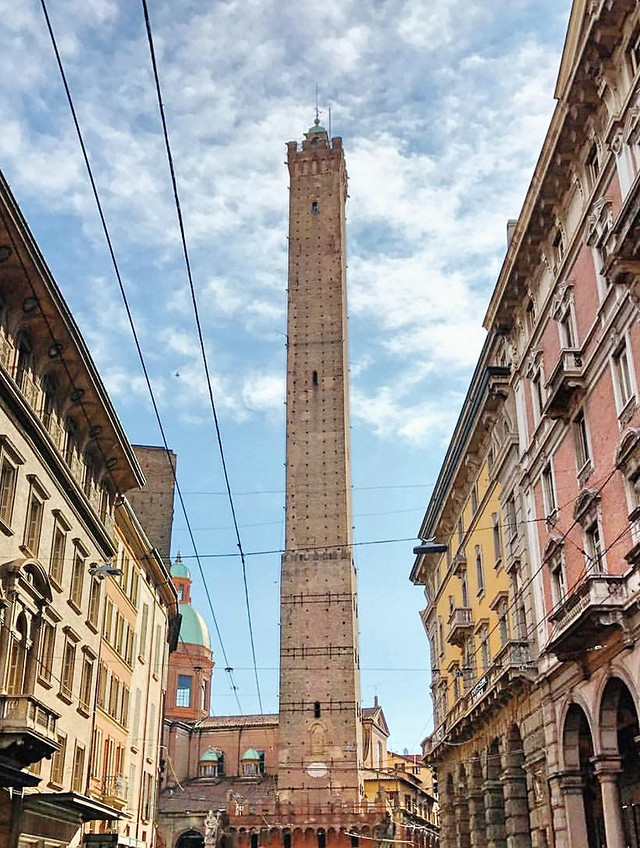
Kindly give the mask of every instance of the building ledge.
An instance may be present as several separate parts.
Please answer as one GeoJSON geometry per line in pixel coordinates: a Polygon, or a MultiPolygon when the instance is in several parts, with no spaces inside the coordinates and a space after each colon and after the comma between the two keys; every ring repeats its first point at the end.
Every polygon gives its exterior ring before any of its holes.
{"type": "Polygon", "coordinates": [[[552,419],[565,418],[570,414],[574,398],[581,396],[584,387],[582,350],[576,349],[563,349],[546,386],[547,392],[547,399],[542,413],[552,419]]]}

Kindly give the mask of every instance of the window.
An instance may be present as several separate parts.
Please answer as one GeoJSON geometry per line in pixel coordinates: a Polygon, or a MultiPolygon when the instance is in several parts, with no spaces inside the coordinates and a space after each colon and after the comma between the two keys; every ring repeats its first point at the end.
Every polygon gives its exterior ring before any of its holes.
{"type": "Polygon", "coordinates": [[[75,607],[80,610],[82,606],[82,599],[84,583],[85,567],[86,553],[76,544],[74,548],[72,575],[70,594],[70,600],[75,607]]]}
{"type": "Polygon", "coordinates": [[[498,628],[501,645],[505,645],[509,639],[509,630],[507,612],[507,601],[505,597],[497,605],[496,610],[498,617],[498,628]]]}
{"type": "Polygon", "coordinates": [[[93,678],[94,661],[90,656],[85,656],[83,660],[80,687],[80,692],[79,699],[81,707],[88,711],[91,706],[91,701],[93,678]]]}
{"type": "Polygon", "coordinates": [[[57,739],[59,746],[58,750],[54,753],[52,757],[50,777],[50,782],[58,786],[62,786],[64,777],[64,768],[66,752],[66,745],[67,739],[64,734],[58,734],[57,739]]]}
{"type": "Polygon", "coordinates": [[[566,579],[562,555],[559,551],[550,561],[549,567],[550,569],[552,596],[552,600],[555,607],[562,603],[566,595],[566,579]]]}
{"type": "Polygon", "coordinates": [[[129,594],[129,598],[133,606],[137,609],[139,602],[139,586],[140,572],[134,565],[131,572],[131,581],[129,594]]]}
{"type": "Polygon", "coordinates": [[[75,670],[76,648],[74,644],[67,635],[64,648],[60,685],[60,693],[66,698],[70,700],[73,696],[73,683],[75,670]]]}
{"type": "Polygon", "coordinates": [[[464,517],[460,516],[457,523],[457,527],[458,541],[459,545],[461,545],[463,541],[464,537],[464,525],[463,518],[464,517]]]}
{"type": "Polygon", "coordinates": [[[579,473],[590,461],[590,453],[587,426],[584,411],[580,411],[574,420],[574,424],[573,428],[576,456],[576,463],[579,473]]]}
{"type": "Polygon", "coordinates": [[[474,483],[472,487],[470,496],[472,512],[474,516],[477,511],[478,507],[478,488],[477,483],[474,483]]]}
{"type": "Polygon", "coordinates": [[[78,428],[75,419],[71,417],[67,417],[65,421],[65,429],[64,458],[68,465],[73,469],[75,465],[78,450],[77,446],[78,436],[78,428]]]}
{"type": "Polygon", "coordinates": [[[162,650],[161,627],[158,623],[155,629],[154,652],[154,663],[153,674],[157,677],[159,677],[162,670],[162,650]]]}
{"type": "Polygon", "coordinates": [[[140,629],[139,652],[139,658],[144,662],[146,655],[148,622],[149,610],[149,606],[145,603],[143,605],[140,629]]]}
{"type": "Polygon", "coordinates": [[[98,674],[97,697],[97,706],[104,709],[106,704],[106,695],[108,679],[108,670],[106,664],[100,661],[98,674]]]}
{"type": "Polygon", "coordinates": [[[112,637],[113,615],[114,606],[112,600],[106,597],[103,621],[102,636],[107,642],[111,643],[112,637]]]}
{"type": "Polygon", "coordinates": [[[129,711],[130,691],[128,687],[123,684],[120,717],[120,722],[126,729],[129,725],[129,711]]]}
{"type": "Polygon", "coordinates": [[[507,538],[508,542],[508,550],[511,555],[514,555],[517,545],[517,534],[516,511],[515,499],[513,495],[505,502],[507,538]]]}
{"type": "Polygon", "coordinates": [[[55,626],[44,618],[41,624],[41,637],[39,663],[39,676],[43,681],[51,682],[54,653],[55,639],[55,626]]]}
{"type": "Polygon", "coordinates": [[[321,706],[319,701],[315,701],[317,702],[314,702],[314,717],[316,718],[320,718],[321,716],[321,706]]]}
{"type": "Polygon", "coordinates": [[[537,425],[541,419],[544,406],[543,381],[542,372],[539,368],[533,375],[531,379],[531,390],[533,417],[534,425],[537,425]]]}
{"type": "Polygon", "coordinates": [[[503,550],[502,535],[500,517],[498,513],[493,513],[491,518],[492,524],[492,533],[494,552],[494,561],[495,567],[498,567],[501,563],[503,555],[503,550]]]}
{"type": "Polygon", "coordinates": [[[67,534],[69,530],[69,526],[56,511],[56,515],[53,532],[50,559],[49,570],[52,580],[60,586],[62,584],[67,534]]]}
{"type": "Polygon", "coordinates": [[[598,177],[600,169],[597,143],[595,141],[590,148],[585,162],[587,171],[591,185],[595,183],[598,177]]]}
{"type": "Polygon", "coordinates": [[[98,778],[102,777],[101,763],[102,741],[102,732],[99,728],[95,728],[93,734],[91,763],[90,767],[92,776],[98,778]]]}
{"type": "Polygon", "coordinates": [[[178,675],[178,680],[176,696],[176,706],[181,707],[185,707],[187,708],[191,706],[192,677],[188,675],[178,675]]]}
{"type": "Polygon", "coordinates": [[[481,545],[475,545],[475,554],[476,576],[478,588],[478,594],[484,593],[485,589],[485,581],[482,550],[481,545]]]}
{"type": "Polygon", "coordinates": [[[558,325],[561,349],[574,349],[577,347],[576,342],[576,336],[574,328],[574,321],[571,306],[567,303],[559,316],[558,325]]]}
{"type": "Polygon", "coordinates": [[[626,50],[626,52],[633,76],[636,74],[640,65],[640,27],[636,27],[630,38],[626,50]]]}
{"type": "Polygon", "coordinates": [[[94,577],[90,582],[88,613],[88,622],[97,630],[99,619],[100,595],[100,581],[94,577]]]}
{"type": "Polygon", "coordinates": [[[201,683],[201,710],[207,712],[208,712],[208,701],[207,682],[204,678],[201,683]]]}
{"type": "Polygon", "coordinates": [[[547,463],[543,469],[541,475],[543,495],[545,514],[547,518],[554,517],[557,510],[557,506],[552,468],[551,463],[547,463]]]}
{"type": "Polygon", "coordinates": [[[2,453],[0,469],[0,519],[7,527],[11,524],[18,472],[16,463],[3,452],[2,453]]]}
{"type": "Polygon", "coordinates": [[[564,253],[564,242],[561,230],[559,226],[552,241],[552,247],[555,268],[559,265],[564,253]]]}
{"type": "Polygon", "coordinates": [[[45,375],[41,382],[42,392],[41,420],[47,430],[50,432],[57,410],[56,398],[57,390],[57,385],[55,379],[52,375],[45,375]]]}
{"type": "Polygon", "coordinates": [[[588,573],[600,573],[604,572],[604,552],[603,552],[599,526],[596,520],[585,529],[585,549],[586,565],[588,573]]]}
{"type": "Polygon", "coordinates": [[[621,412],[627,405],[634,395],[629,356],[626,344],[622,344],[613,355],[612,360],[614,375],[614,389],[618,406],[618,411],[621,412]]]}
{"type": "Polygon", "coordinates": [[[444,657],[445,651],[444,629],[444,625],[442,617],[438,617],[438,632],[439,652],[440,658],[444,657]]]}
{"type": "Polygon", "coordinates": [[[39,552],[40,540],[44,510],[44,493],[37,487],[32,478],[27,511],[23,544],[30,552],[33,556],[37,558],[39,552]]]}
{"type": "Polygon", "coordinates": [[[312,214],[317,214],[318,212],[318,203],[315,201],[313,201],[311,205],[311,210],[312,214]]]}
{"type": "Polygon", "coordinates": [[[488,669],[490,662],[489,637],[488,628],[487,624],[483,626],[480,632],[480,653],[482,668],[483,672],[488,669]]]}
{"type": "Polygon", "coordinates": [[[14,377],[16,383],[23,393],[27,392],[30,386],[31,380],[30,375],[32,346],[30,337],[22,331],[17,334],[16,347],[17,345],[17,354],[15,364],[14,377]]]}
{"type": "Polygon", "coordinates": [[[469,607],[469,599],[468,584],[466,568],[460,571],[461,588],[462,594],[462,605],[465,609],[469,607]]]}
{"type": "Polygon", "coordinates": [[[75,746],[74,755],[72,777],[71,788],[73,792],[79,793],[83,793],[83,779],[85,752],[85,747],[76,742],[75,746]]]}
{"type": "Polygon", "coordinates": [[[28,627],[26,618],[24,612],[21,612],[17,618],[15,630],[10,637],[9,660],[7,672],[7,690],[10,695],[20,695],[24,694],[24,683],[26,668],[28,648],[28,627]]]}

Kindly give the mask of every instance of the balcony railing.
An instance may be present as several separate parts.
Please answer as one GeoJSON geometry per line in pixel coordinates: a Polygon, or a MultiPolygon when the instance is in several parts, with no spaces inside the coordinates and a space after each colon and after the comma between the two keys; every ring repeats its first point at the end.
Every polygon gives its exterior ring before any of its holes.
{"type": "Polygon", "coordinates": [[[464,640],[473,631],[473,609],[466,607],[454,607],[451,612],[449,618],[449,631],[447,636],[447,640],[450,644],[461,645],[464,640]]]}
{"type": "Polygon", "coordinates": [[[116,806],[123,806],[127,803],[129,796],[129,788],[128,779],[119,773],[118,775],[108,776],[103,779],[103,800],[116,806]]]}
{"type": "Polygon", "coordinates": [[[599,572],[588,574],[585,579],[566,596],[549,617],[549,621],[554,625],[550,641],[547,648],[560,658],[578,650],[582,651],[600,642],[604,630],[621,623],[630,595],[627,577],[623,575],[604,574],[599,572]]]}
{"type": "Polygon", "coordinates": [[[56,734],[56,726],[58,714],[31,695],[0,695],[0,742],[4,755],[15,760],[23,767],[52,754],[58,749],[59,745],[56,734]]]}
{"type": "Polygon", "coordinates": [[[470,682],[466,693],[455,702],[433,734],[422,743],[425,755],[433,752],[451,735],[464,735],[466,730],[472,732],[473,723],[491,708],[496,698],[508,697],[516,685],[530,685],[536,674],[535,664],[531,659],[529,642],[523,640],[509,640],[502,647],[487,670],[474,682],[470,682]]]}
{"type": "Polygon", "coordinates": [[[576,394],[583,390],[583,362],[582,351],[578,349],[563,349],[546,386],[547,390],[547,400],[543,409],[544,414],[553,419],[562,418],[569,414],[572,400],[576,394]]]}

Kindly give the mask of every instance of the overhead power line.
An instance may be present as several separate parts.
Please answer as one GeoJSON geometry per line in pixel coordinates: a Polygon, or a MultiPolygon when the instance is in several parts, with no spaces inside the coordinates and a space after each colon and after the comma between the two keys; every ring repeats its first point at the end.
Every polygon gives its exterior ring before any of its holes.
{"type": "Polygon", "coordinates": [[[196,560],[203,578],[205,591],[214,624],[225,662],[225,669],[229,677],[231,687],[235,694],[239,712],[243,713],[238,696],[238,690],[233,679],[233,669],[228,659],[210,594],[204,578],[204,572],[198,553],[182,493],[177,479],[174,465],[148,372],[130,307],[122,279],[93,172],[66,76],[47,8],[45,0],[40,0],[47,27],[76,131],[99,216],[123,302],[139,359],[169,464],[180,503],[188,529],[196,560]]]}
{"type": "Polygon", "coordinates": [[[214,396],[193,278],[182,213],[173,158],[162,97],[151,24],[146,0],[142,0],[142,4],[160,116],[162,124],[165,147],[171,178],[173,193],[191,298],[213,421],[223,473],[242,569],[246,609],[252,654],[255,671],[255,679],[258,701],[262,712],[260,687],[256,660],[255,647],[245,560],[227,466],[222,437],[214,396]]]}

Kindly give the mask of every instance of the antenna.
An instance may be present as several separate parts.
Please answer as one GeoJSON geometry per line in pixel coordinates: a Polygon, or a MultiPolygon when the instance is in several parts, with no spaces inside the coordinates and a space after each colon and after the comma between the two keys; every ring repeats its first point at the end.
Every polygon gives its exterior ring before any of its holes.
{"type": "Polygon", "coordinates": [[[329,104],[328,111],[328,136],[331,140],[332,135],[332,131],[331,112],[331,107],[329,104]]]}
{"type": "Polygon", "coordinates": [[[319,91],[318,84],[316,81],[315,92],[315,122],[317,126],[319,123],[319,91]]]}

